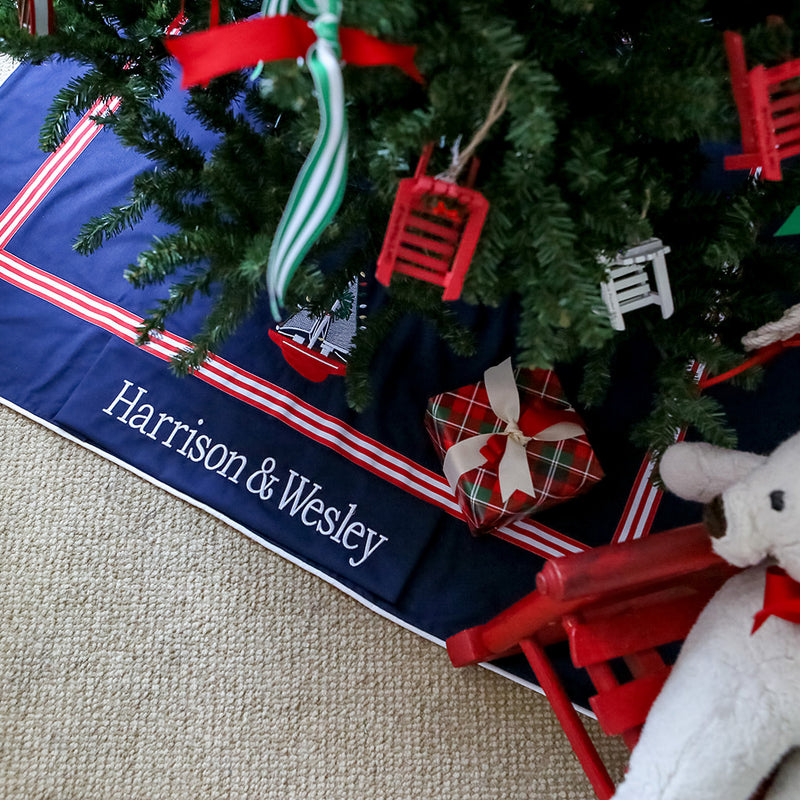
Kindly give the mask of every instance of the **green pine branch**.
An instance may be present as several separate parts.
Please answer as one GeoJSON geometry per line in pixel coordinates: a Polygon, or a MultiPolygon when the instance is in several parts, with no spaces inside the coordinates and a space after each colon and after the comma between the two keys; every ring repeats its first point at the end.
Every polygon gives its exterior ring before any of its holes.
{"type": "MultiPolygon", "coordinates": [[[[478,145],[477,187],[491,207],[461,295],[467,303],[520,308],[516,330],[518,364],[542,367],[575,360],[584,367],[582,402],[599,403],[612,378],[615,355],[631,339],[640,339],[661,357],[653,408],[633,434],[661,451],[679,425],[690,425],[711,441],[731,441],[719,407],[698,392],[685,364],[697,358],[712,372],[725,371],[742,358],[740,336],[778,315],[796,296],[800,279],[800,255],[770,233],[800,202],[800,168],[787,161],[782,183],[752,183],[743,175],[738,185],[715,194],[701,184],[708,165],[701,143],[739,140],[740,133],[722,46],[722,29],[742,29],[751,63],[777,63],[797,54],[800,9],[787,9],[783,26],[764,22],[763,11],[701,0],[547,0],[534,4],[505,0],[430,3],[419,0],[348,0],[342,22],[394,42],[417,45],[416,63],[426,78],[422,87],[391,67],[343,67],[350,134],[348,183],[340,211],[297,271],[288,290],[287,310],[303,305],[315,313],[327,310],[355,276],[373,271],[399,182],[413,174],[424,145],[436,143],[429,175],[447,168],[457,142],[463,149],[485,119],[504,74],[516,63],[504,112],[478,145]],[[599,259],[654,235],[672,249],[667,259],[676,309],[673,318],[664,321],[655,307],[629,314],[625,332],[612,331],[599,294],[604,268],[599,259]]],[[[211,312],[176,368],[191,371],[233,332],[262,292],[272,238],[298,172],[316,137],[320,119],[308,69],[293,60],[265,65],[252,81],[250,69],[184,92],[185,110],[203,129],[195,142],[159,102],[176,79],[161,38],[179,4],[160,0],[57,1],[58,29],[54,36],[34,37],[19,29],[14,8],[0,6],[0,50],[32,63],[69,57],[86,68],[57,94],[42,127],[41,145],[51,150],[63,140],[73,120],[99,97],[121,97],[120,109],[102,122],[128,147],[146,157],[152,165],[134,178],[126,201],[84,223],[75,246],[87,254],[153,216],[168,227],[125,273],[135,286],[164,283],[164,298],[144,323],[143,336],[158,330],[199,294],[212,296],[211,312]]],[[[392,281],[386,304],[362,320],[348,368],[347,391],[350,404],[362,409],[370,396],[370,366],[380,344],[406,314],[423,320],[460,353],[469,353],[469,337],[433,286],[401,278],[392,281]]],[[[222,0],[222,22],[240,20],[258,11],[261,3],[222,0]]],[[[188,31],[207,28],[210,2],[187,4],[188,31]]],[[[754,373],[739,380],[749,385],[759,377],[754,373]]]]}

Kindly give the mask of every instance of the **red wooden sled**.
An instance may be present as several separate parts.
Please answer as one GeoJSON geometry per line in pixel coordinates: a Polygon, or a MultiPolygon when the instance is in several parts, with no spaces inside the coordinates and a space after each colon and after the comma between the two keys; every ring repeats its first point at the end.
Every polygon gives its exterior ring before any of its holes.
{"type": "Polygon", "coordinates": [[[553,666],[547,649],[566,639],[573,665],[587,672],[598,693],[589,702],[605,734],[619,735],[632,750],[650,707],[671,669],[659,647],[683,640],[705,604],[726,579],[738,571],[714,554],[704,527],[699,524],[620,544],[614,544],[548,561],[535,580],[538,589],[486,623],[449,637],[446,647],[455,667],[491,660],[522,651],[532,667],[599,799],[608,800],[616,788],[553,666]]]}
{"type": "Polygon", "coordinates": [[[389,222],[383,247],[377,262],[376,280],[388,286],[394,273],[404,274],[443,287],[443,301],[456,300],[459,296],[490,205],[481,194],[472,188],[478,164],[477,158],[472,160],[466,187],[424,174],[433,151],[433,145],[427,145],[421,157],[414,176],[401,181],[389,222]]]}
{"type": "Polygon", "coordinates": [[[797,82],[800,72],[800,58],[769,68],[759,65],[748,71],[746,65],[743,40],[739,34],[726,30],[724,37],[734,96],[740,118],[743,154],[725,157],[725,170],[752,169],[761,168],[761,176],[767,180],[782,180],[780,161],[800,153],[800,93],[797,82]]]}

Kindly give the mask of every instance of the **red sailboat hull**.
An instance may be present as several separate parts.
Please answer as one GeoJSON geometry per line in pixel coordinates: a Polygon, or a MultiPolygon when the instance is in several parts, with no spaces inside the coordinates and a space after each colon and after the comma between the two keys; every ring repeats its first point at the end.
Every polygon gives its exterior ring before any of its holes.
{"type": "Polygon", "coordinates": [[[346,371],[346,363],[325,356],[295,341],[291,338],[271,328],[268,333],[270,337],[280,348],[283,356],[287,363],[300,374],[312,382],[321,382],[331,375],[344,375],[346,371]]]}

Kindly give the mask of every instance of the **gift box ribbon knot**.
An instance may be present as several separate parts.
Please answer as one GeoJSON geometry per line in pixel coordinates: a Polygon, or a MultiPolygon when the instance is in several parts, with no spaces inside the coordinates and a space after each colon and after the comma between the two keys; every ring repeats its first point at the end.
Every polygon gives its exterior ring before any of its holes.
{"type": "Polygon", "coordinates": [[[528,404],[520,415],[520,400],[510,357],[500,364],[485,370],[484,383],[492,412],[506,425],[503,431],[480,434],[464,439],[448,449],[443,464],[444,475],[454,491],[461,475],[481,466],[492,467],[496,465],[502,501],[506,503],[516,489],[535,497],[526,447],[531,440],[544,441],[561,441],[585,434],[579,415],[571,410],[553,408],[539,398],[528,404]]]}

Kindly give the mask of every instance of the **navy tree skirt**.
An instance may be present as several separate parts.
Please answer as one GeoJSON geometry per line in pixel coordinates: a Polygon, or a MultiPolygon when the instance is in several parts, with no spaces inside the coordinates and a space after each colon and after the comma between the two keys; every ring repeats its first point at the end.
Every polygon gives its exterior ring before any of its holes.
{"type": "MultiPolygon", "coordinates": [[[[587,494],[495,536],[472,538],[450,494],[422,422],[428,397],[481,379],[483,371],[513,352],[512,310],[453,306],[477,333],[479,351],[473,359],[455,358],[425,323],[405,319],[382,346],[374,366],[375,402],[359,415],[347,408],[341,378],[312,385],[288,366],[267,334],[272,322],[265,304],[198,376],[174,378],[165,360],[196,330],[208,303],[202,299],[170,322],[166,336],[141,349],[133,344],[137,323],[167,288],[134,289],[123,279],[123,270],[164,226],[151,216],[89,257],[77,255],[71,246],[83,222],[126,199],[134,175],[148,166],[143,158],[122,148],[111,133],[78,119],[67,146],[50,158],[37,149],[38,131],[53,94],[77,71],[70,63],[19,68],[0,89],[0,141],[4,155],[0,183],[0,332],[4,346],[0,366],[0,395],[7,403],[97,449],[234,524],[252,537],[326,579],[378,612],[436,641],[485,621],[535,588],[535,577],[545,558],[644,534],[655,502],[654,532],[697,520],[699,509],[647,489],[625,516],[625,509],[645,455],[628,444],[623,431],[647,408],[650,394],[646,374],[653,357],[634,348],[619,361],[619,372],[605,407],[584,413],[588,434],[608,477],[587,494]]],[[[720,390],[741,433],[741,446],[765,452],[798,427],[797,359],[790,353],[770,369],[761,391],[750,396],[725,386],[720,390]]],[[[163,102],[200,144],[208,146],[195,123],[181,115],[182,98],[175,88],[163,102]]],[[[523,682],[532,681],[527,665],[512,659],[503,663],[500,672],[523,682]]],[[[585,705],[587,688],[564,667],[564,677],[576,703],[585,705]]],[[[565,369],[558,374],[574,399],[577,378],[565,369]]],[[[383,288],[370,282],[367,304],[380,302],[383,288]]]]}

